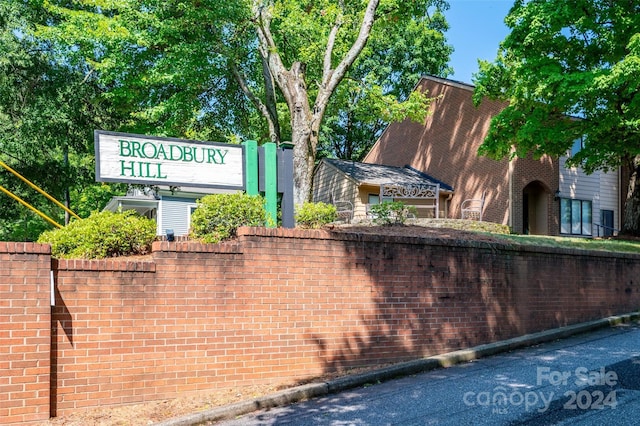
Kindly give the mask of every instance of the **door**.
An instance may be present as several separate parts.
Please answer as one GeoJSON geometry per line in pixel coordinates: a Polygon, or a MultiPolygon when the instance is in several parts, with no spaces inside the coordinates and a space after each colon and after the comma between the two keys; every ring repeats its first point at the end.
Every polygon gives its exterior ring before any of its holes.
{"type": "Polygon", "coordinates": [[[613,235],[614,225],[614,212],[611,210],[601,210],[601,222],[603,229],[603,236],[607,237],[613,235]]]}
{"type": "Polygon", "coordinates": [[[523,206],[523,234],[544,235],[548,234],[548,198],[549,192],[544,185],[538,181],[530,182],[524,189],[522,198],[523,206]]]}

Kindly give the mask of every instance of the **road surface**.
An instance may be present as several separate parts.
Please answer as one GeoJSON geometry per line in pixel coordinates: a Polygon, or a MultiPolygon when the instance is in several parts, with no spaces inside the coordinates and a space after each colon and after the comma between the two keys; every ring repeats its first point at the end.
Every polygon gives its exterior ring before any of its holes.
{"type": "Polygon", "coordinates": [[[636,425],[640,424],[640,326],[636,323],[608,328],[529,348],[486,358],[444,369],[436,370],[379,384],[375,384],[305,402],[253,413],[231,421],[216,423],[222,425],[357,425],[636,425]]]}

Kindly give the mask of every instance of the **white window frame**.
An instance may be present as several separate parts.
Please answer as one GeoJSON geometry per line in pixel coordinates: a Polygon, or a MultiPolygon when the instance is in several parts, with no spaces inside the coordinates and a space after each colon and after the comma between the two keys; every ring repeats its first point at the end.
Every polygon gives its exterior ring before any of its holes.
{"type": "Polygon", "coordinates": [[[191,217],[196,208],[197,208],[197,204],[195,203],[190,203],[186,205],[187,211],[187,218],[188,230],[192,229],[191,228],[191,217]]]}

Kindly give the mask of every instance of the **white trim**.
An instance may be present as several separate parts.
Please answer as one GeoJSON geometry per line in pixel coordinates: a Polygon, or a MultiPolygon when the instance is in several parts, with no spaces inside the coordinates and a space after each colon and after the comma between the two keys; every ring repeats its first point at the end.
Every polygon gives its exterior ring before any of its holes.
{"type": "Polygon", "coordinates": [[[158,203],[156,216],[157,230],[156,234],[159,235],[164,235],[163,224],[163,199],[161,195],[159,200],[158,203]]]}
{"type": "Polygon", "coordinates": [[[191,228],[191,222],[192,208],[194,211],[196,207],[197,209],[197,203],[190,203],[186,205],[187,211],[187,225],[188,233],[191,228]]]}
{"type": "Polygon", "coordinates": [[[54,274],[53,270],[50,270],[50,306],[54,307],[55,305],[55,285],[54,274]]]}

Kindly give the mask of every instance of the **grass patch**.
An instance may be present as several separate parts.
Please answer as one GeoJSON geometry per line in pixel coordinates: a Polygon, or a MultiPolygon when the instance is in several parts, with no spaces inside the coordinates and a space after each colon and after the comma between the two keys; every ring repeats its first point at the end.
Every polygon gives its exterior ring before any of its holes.
{"type": "Polygon", "coordinates": [[[429,227],[445,228],[477,232],[492,235],[495,239],[502,240],[511,244],[560,248],[606,251],[613,252],[640,253],[640,240],[626,240],[618,238],[584,238],[556,236],[520,235],[510,234],[509,229],[506,225],[502,225],[488,222],[481,222],[468,220],[450,219],[416,219],[413,224],[429,227]]]}
{"type": "Polygon", "coordinates": [[[617,252],[640,253],[640,241],[625,240],[616,238],[581,238],[571,237],[549,236],[517,235],[499,235],[498,237],[517,244],[563,248],[617,252]]]}
{"type": "Polygon", "coordinates": [[[486,232],[485,233],[506,235],[510,234],[509,226],[490,222],[483,222],[470,220],[454,219],[408,219],[405,223],[435,228],[444,228],[468,231],[486,232]]]}

